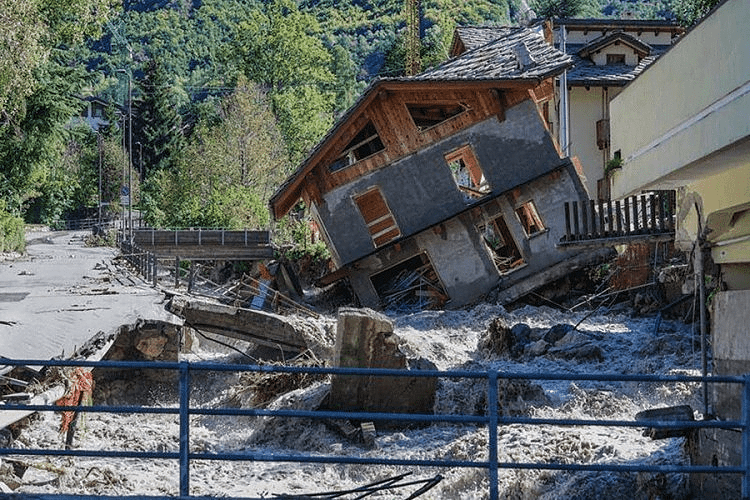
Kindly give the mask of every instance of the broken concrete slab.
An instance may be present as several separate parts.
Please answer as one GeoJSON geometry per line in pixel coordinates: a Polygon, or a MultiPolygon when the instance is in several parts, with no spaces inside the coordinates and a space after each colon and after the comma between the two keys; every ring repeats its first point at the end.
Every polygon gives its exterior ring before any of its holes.
{"type": "MultiPolygon", "coordinates": [[[[337,375],[332,377],[331,390],[328,406],[334,410],[404,413],[431,413],[434,402],[437,383],[434,378],[405,376],[367,376],[337,375]]],[[[393,332],[393,324],[386,316],[369,309],[341,308],[338,316],[337,335],[334,364],[338,367],[361,368],[382,368],[403,370],[408,373],[408,362],[406,356],[398,349],[399,339],[393,332]]],[[[431,367],[422,363],[411,363],[423,367],[431,367]]]]}
{"type": "Polygon", "coordinates": [[[175,295],[167,305],[167,309],[174,314],[184,319],[185,325],[201,332],[209,332],[225,336],[291,352],[301,352],[308,348],[304,333],[298,326],[299,321],[292,321],[282,316],[262,311],[230,306],[209,301],[180,295],[175,295]]]}
{"type": "MultiPolygon", "coordinates": [[[[181,351],[189,351],[192,344],[192,336],[186,333],[181,325],[162,321],[140,320],[132,324],[121,326],[108,350],[102,354],[102,361],[153,361],[176,362],[181,351]]],[[[92,370],[95,382],[93,398],[97,404],[110,401],[110,395],[119,391],[122,399],[132,394],[135,400],[141,400],[140,395],[156,384],[166,383],[176,387],[178,373],[173,371],[156,369],[122,369],[97,367],[92,370]],[[128,390],[123,390],[130,385],[126,381],[138,381],[128,390]]]]}

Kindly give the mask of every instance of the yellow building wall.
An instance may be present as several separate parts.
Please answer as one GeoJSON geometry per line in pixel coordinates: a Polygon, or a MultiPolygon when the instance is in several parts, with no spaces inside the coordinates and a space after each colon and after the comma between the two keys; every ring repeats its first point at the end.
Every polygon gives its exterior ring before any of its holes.
{"type": "Polygon", "coordinates": [[[750,38],[745,34],[750,21],[750,3],[746,0],[730,0],[698,25],[623,91],[611,104],[612,151],[620,151],[624,162],[622,171],[615,174],[612,185],[612,197],[621,197],[645,187],[671,188],[682,184],[678,180],[660,184],[660,180],[680,169],[730,144],[750,135],[750,38]]]}

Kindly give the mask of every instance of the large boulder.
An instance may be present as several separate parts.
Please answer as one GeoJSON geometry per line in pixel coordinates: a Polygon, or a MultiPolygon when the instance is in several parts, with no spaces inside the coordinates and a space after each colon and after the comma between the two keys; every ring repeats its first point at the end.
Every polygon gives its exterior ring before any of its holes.
{"type": "MultiPolygon", "coordinates": [[[[432,413],[437,382],[433,377],[333,375],[331,383],[331,391],[328,405],[332,410],[403,413],[432,413]]],[[[337,330],[334,362],[337,367],[356,368],[379,368],[403,370],[408,374],[408,364],[406,356],[398,349],[399,339],[393,332],[393,323],[385,316],[369,309],[341,308],[338,315],[337,330]]],[[[426,368],[434,369],[434,365],[422,363],[415,363],[426,368]]]]}

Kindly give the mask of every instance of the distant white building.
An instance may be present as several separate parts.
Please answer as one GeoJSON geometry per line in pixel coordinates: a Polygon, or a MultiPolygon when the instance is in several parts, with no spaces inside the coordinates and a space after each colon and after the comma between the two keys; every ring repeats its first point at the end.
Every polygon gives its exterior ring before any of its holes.
{"type": "Polygon", "coordinates": [[[71,126],[76,126],[86,124],[96,133],[102,126],[110,125],[108,120],[106,120],[105,108],[113,105],[97,97],[84,97],[80,99],[86,104],[79,116],[74,117],[71,121],[71,126]]]}

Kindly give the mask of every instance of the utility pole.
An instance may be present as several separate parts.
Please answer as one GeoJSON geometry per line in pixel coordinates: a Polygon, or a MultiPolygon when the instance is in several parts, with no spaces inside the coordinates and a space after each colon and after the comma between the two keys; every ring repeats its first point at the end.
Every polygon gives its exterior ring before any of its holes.
{"type": "Polygon", "coordinates": [[[103,155],[102,138],[101,134],[97,129],[97,144],[99,156],[99,164],[98,195],[98,223],[101,229],[102,219],[102,171],[103,155]]]}
{"type": "Polygon", "coordinates": [[[406,51],[406,75],[411,76],[418,74],[421,70],[421,60],[420,51],[421,47],[420,28],[420,0],[406,0],[406,41],[405,45],[406,51]]]}

